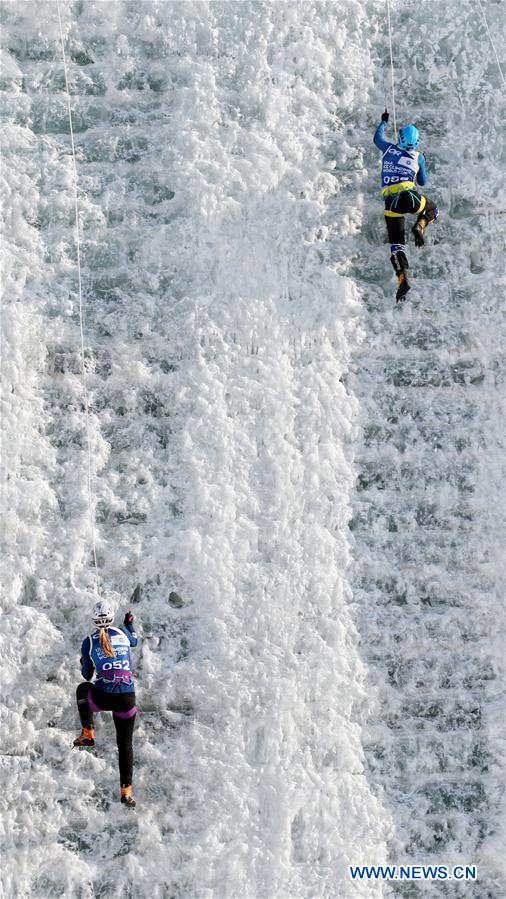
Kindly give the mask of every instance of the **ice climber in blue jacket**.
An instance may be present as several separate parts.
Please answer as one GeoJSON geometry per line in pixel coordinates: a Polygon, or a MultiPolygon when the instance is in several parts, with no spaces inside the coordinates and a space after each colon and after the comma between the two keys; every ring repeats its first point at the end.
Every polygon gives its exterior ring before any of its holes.
{"type": "Polygon", "coordinates": [[[437,219],[438,209],[432,201],[418,192],[416,185],[422,186],[427,182],[426,162],[423,154],[417,150],[420,139],[418,130],[414,124],[405,125],[398,130],[397,145],[383,138],[389,117],[386,109],[372,139],[382,153],[381,186],[385,202],[385,217],[390,246],[392,264],[398,279],[396,297],[397,303],[406,295],[410,288],[407,273],[409,267],[406,253],[405,238],[405,214],[416,214],[417,219],[412,229],[416,246],[420,248],[424,246],[424,232],[426,227],[437,219]]]}
{"type": "Polygon", "coordinates": [[[133,626],[134,617],[129,611],[125,615],[123,628],[113,626],[114,614],[108,600],[100,600],[93,608],[92,619],[97,629],[83,640],[81,651],[81,672],[86,681],[78,685],[76,692],[77,702],[82,728],[81,734],[74,741],[74,747],[94,747],[94,713],[102,711],[112,711],[114,720],[119,758],[120,788],[121,802],[133,808],[136,804],[132,794],[133,755],[132,740],[137,709],[131,664],[130,647],[135,647],[138,641],[133,626]],[[89,683],[95,674],[95,683],[89,683]]]}

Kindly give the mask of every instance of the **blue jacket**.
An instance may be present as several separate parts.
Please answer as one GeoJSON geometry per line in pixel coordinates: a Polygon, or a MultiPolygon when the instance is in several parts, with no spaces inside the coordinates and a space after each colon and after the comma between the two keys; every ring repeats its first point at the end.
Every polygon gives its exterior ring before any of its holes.
{"type": "Polygon", "coordinates": [[[136,646],[138,641],[132,625],[120,628],[113,626],[108,627],[107,631],[115,654],[114,658],[107,655],[101,650],[99,631],[95,632],[84,639],[81,649],[81,671],[84,678],[89,681],[96,674],[95,686],[103,691],[116,693],[135,692],[131,666],[130,647],[136,646]]]}
{"type": "Polygon", "coordinates": [[[376,129],[373,140],[375,145],[382,153],[381,187],[384,191],[396,184],[412,186],[416,183],[422,186],[427,182],[426,162],[423,154],[415,150],[404,150],[383,138],[387,122],[381,122],[376,129]]]}

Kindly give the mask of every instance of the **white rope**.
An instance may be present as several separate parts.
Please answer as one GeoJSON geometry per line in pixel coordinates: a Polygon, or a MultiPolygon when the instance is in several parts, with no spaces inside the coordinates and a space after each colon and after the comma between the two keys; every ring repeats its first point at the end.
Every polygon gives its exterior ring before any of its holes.
{"type": "Polygon", "coordinates": [[[397,135],[396,118],[395,98],[394,79],[393,53],[392,44],[391,22],[390,13],[390,4],[389,0],[386,0],[387,6],[387,14],[389,38],[390,54],[391,85],[393,121],[395,135],[397,135]]]}
{"type": "Polygon", "coordinates": [[[502,80],[504,86],[506,86],[505,76],[504,76],[499,60],[498,56],[491,34],[486,17],[485,12],[482,5],[481,0],[477,0],[482,14],[483,19],[488,35],[496,60],[497,64],[502,80]]]}
{"type": "Polygon", "coordinates": [[[90,421],[85,355],[82,290],[79,217],[77,169],[70,95],[67,71],[65,48],[60,7],[60,0],[57,0],[57,6],[61,43],[68,111],[68,115],[73,166],[73,177],[75,216],[75,239],[77,262],[79,313],[81,349],[83,396],[84,401],[86,430],[87,456],[87,483],[89,519],[93,559],[95,570],[96,585],[97,593],[100,593],[99,577],[96,548],[94,511],[93,510],[92,476],[90,421]]]}

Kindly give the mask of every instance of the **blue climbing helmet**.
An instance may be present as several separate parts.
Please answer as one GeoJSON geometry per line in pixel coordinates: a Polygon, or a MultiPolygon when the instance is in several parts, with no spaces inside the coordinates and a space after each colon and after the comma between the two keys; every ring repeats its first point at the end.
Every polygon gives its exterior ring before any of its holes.
{"type": "Polygon", "coordinates": [[[398,134],[398,146],[402,149],[417,149],[420,141],[420,136],[418,130],[414,124],[408,124],[399,129],[398,134]]]}

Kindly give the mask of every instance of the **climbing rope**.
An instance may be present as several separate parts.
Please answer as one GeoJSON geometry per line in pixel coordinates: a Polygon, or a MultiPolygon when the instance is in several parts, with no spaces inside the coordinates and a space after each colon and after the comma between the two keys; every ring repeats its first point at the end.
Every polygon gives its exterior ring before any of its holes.
{"type": "Polygon", "coordinates": [[[69,86],[68,81],[65,47],[60,7],[60,0],[57,0],[57,7],[62,53],[67,104],[73,167],[73,184],[75,215],[75,238],[77,266],[79,313],[81,352],[81,362],[82,384],[85,415],[87,455],[87,486],[89,519],[93,561],[95,570],[96,590],[100,594],[100,587],[96,547],[94,509],[92,487],[92,471],[90,425],[90,410],[88,396],[85,355],[81,263],[79,217],[77,168],[69,86]]]}
{"type": "Polygon", "coordinates": [[[391,20],[390,13],[390,0],[386,0],[387,10],[388,31],[389,35],[390,59],[391,83],[392,106],[394,130],[394,133],[397,134],[395,100],[394,77],[393,55],[392,42],[391,20]]]}
{"type": "Polygon", "coordinates": [[[482,5],[481,0],[478,0],[478,3],[488,35],[491,46],[494,53],[498,68],[502,79],[503,85],[506,86],[506,82],[499,60],[498,56],[491,34],[486,17],[485,12],[482,5]]]}

